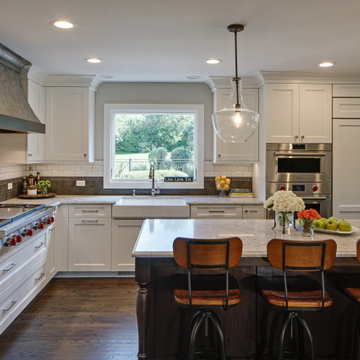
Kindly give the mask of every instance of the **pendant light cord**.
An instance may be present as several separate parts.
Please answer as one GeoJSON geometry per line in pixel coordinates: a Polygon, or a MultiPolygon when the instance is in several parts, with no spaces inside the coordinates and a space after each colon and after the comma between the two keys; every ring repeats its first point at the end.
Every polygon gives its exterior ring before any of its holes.
{"type": "Polygon", "coordinates": [[[234,32],[235,46],[235,78],[233,78],[233,81],[235,81],[236,91],[236,101],[235,108],[238,109],[240,108],[239,95],[239,83],[240,79],[238,76],[238,70],[237,47],[237,31],[234,32]]]}

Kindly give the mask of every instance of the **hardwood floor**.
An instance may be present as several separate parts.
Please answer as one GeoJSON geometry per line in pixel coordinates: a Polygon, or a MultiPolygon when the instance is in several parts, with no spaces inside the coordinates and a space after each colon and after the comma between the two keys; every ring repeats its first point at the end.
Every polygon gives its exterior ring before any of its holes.
{"type": "Polygon", "coordinates": [[[137,333],[135,308],[136,285],[134,279],[100,279],[55,279],[23,312],[0,337],[0,360],[25,360],[29,359],[44,360],[137,360],[137,333]]]}

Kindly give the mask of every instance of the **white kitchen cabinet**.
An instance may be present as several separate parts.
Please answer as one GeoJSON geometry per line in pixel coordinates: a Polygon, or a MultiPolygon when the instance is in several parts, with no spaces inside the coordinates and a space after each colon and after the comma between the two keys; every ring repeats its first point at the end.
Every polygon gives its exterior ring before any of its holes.
{"type": "MultiPolygon", "coordinates": [[[[245,143],[228,143],[223,141],[214,133],[214,148],[213,163],[254,162],[258,161],[258,152],[259,130],[257,129],[254,135],[245,143]]],[[[242,89],[242,93],[243,99],[247,107],[250,109],[258,112],[258,89],[242,89]]],[[[229,98],[230,93],[230,89],[217,89],[215,94],[214,111],[219,110],[225,106],[229,98]]]]}
{"type": "Polygon", "coordinates": [[[266,84],[265,115],[267,130],[267,143],[332,143],[331,85],[311,84],[266,84]]]}
{"type": "Polygon", "coordinates": [[[333,97],[360,97],[360,85],[358,84],[350,84],[352,85],[346,84],[343,85],[339,84],[335,84],[337,85],[333,85],[333,97]]]}
{"type": "Polygon", "coordinates": [[[360,117],[360,98],[333,98],[333,117],[336,118],[355,118],[359,119],[360,117]]]}
{"type": "Polygon", "coordinates": [[[243,205],[243,219],[265,219],[266,217],[265,210],[263,206],[264,205],[259,205],[255,204],[253,205],[243,205]]]}
{"type": "Polygon", "coordinates": [[[46,236],[46,241],[47,253],[45,269],[46,273],[46,276],[49,282],[53,277],[54,277],[57,272],[56,260],[55,245],[55,228],[56,227],[53,226],[49,227],[46,236]]]}
{"type": "MultiPolygon", "coordinates": [[[[45,124],[45,87],[35,82],[28,78],[27,85],[27,89],[28,101],[30,106],[35,114],[42,123],[45,124]]],[[[36,162],[44,160],[45,142],[45,134],[27,134],[27,162],[29,163],[36,162]]]]}
{"type": "Polygon", "coordinates": [[[143,220],[137,220],[112,220],[112,261],[111,270],[116,271],[135,271],[135,259],[131,255],[143,222],[143,220]]]}
{"type": "Polygon", "coordinates": [[[111,270],[111,218],[99,219],[94,217],[85,219],[77,218],[69,218],[69,225],[68,270],[71,271],[107,271],[111,270]]]}
{"type": "Polygon", "coordinates": [[[333,126],[334,135],[333,144],[333,212],[335,217],[347,219],[360,219],[360,193],[358,189],[360,181],[359,152],[360,154],[360,119],[333,119],[333,126]]]}
{"type": "Polygon", "coordinates": [[[67,271],[107,271],[111,270],[111,205],[70,205],[68,210],[69,218],[68,227],[69,231],[68,246],[68,262],[67,271]]]}
{"type": "Polygon", "coordinates": [[[50,86],[46,88],[46,160],[86,160],[90,162],[94,161],[94,90],[88,87],[72,86],[50,86]]]}

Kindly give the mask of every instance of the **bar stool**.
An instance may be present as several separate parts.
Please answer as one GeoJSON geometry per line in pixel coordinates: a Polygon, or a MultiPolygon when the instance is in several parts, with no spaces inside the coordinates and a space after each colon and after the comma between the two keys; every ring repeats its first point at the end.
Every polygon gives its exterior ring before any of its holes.
{"type": "Polygon", "coordinates": [[[185,286],[174,288],[174,295],[175,301],[179,306],[197,310],[191,319],[187,345],[187,359],[193,360],[195,353],[195,343],[198,332],[203,323],[207,324],[211,323],[216,332],[219,343],[221,360],[226,360],[226,351],[224,335],[218,317],[214,311],[216,309],[221,309],[225,310],[236,305],[241,301],[239,285],[235,279],[229,275],[229,269],[233,268],[239,263],[242,253],[242,242],[238,237],[219,239],[192,239],[179,237],[174,240],[173,247],[174,258],[176,263],[179,267],[187,269],[187,277],[185,282],[185,286]]]}
{"type": "MultiPolygon", "coordinates": [[[[354,344],[353,359],[357,360],[359,356],[359,349],[360,321],[360,316],[358,320],[357,319],[355,334],[354,340],[354,344]]],[[[344,292],[357,303],[360,303],[360,288],[347,286],[348,287],[343,288],[344,292]]],[[[358,240],[356,245],[357,253],[357,261],[360,262],[360,240],[358,240]]]]}
{"type": "MultiPolygon", "coordinates": [[[[281,309],[286,316],[282,324],[280,332],[278,350],[278,359],[283,360],[284,343],[285,335],[290,323],[292,331],[293,329],[293,324],[297,323],[299,331],[300,347],[300,355],[303,355],[303,332],[305,331],[309,340],[311,352],[311,359],[315,360],[312,335],[309,327],[299,311],[321,311],[332,304],[332,300],[325,288],[324,270],[329,269],[335,261],[337,245],[334,240],[314,241],[301,241],[272,239],[268,244],[267,251],[269,263],[276,269],[282,270],[283,278],[283,284],[282,289],[263,289],[261,292],[268,304],[281,309]],[[289,272],[321,272],[321,286],[316,281],[316,288],[314,282],[308,277],[290,277],[289,272]]],[[[270,339],[270,356],[272,356],[275,333],[276,318],[274,318],[270,339]]]]}

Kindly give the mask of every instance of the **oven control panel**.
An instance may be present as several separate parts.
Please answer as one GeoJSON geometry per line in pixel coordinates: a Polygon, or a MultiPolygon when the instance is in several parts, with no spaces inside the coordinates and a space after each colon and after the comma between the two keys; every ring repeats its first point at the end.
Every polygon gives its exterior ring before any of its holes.
{"type": "Polygon", "coordinates": [[[330,189],[331,184],[327,183],[313,183],[309,182],[309,183],[303,182],[305,183],[297,182],[291,182],[287,183],[286,182],[282,183],[267,183],[266,194],[272,194],[277,191],[281,190],[292,191],[300,196],[323,196],[331,193],[331,187],[330,189]]]}

